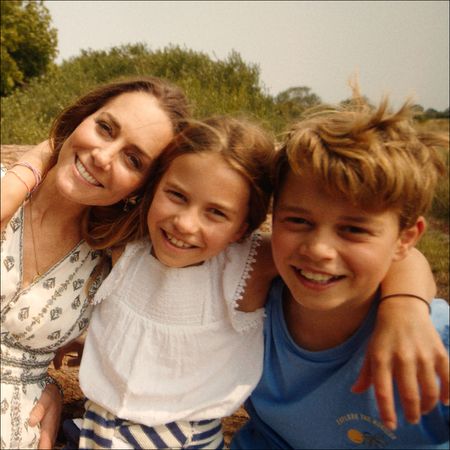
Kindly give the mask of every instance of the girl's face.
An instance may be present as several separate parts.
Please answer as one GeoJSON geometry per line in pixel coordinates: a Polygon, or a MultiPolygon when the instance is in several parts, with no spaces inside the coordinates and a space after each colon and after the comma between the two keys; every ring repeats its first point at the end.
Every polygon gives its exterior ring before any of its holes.
{"type": "Polygon", "coordinates": [[[248,183],[243,176],[230,167],[226,161],[218,154],[205,152],[197,154],[188,154],[177,157],[171,164],[159,183],[147,216],[147,222],[154,254],[159,261],[170,267],[184,267],[200,264],[224,250],[229,244],[240,239],[247,229],[250,190],[248,183]]]}
{"type": "Polygon", "coordinates": [[[173,136],[172,126],[169,118],[152,95],[142,92],[123,93],[114,98],[93,114],[85,118],[66,140],[61,149],[55,169],[57,187],[62,195],[72,201],[84,205],[96,205],[100,206],[113,204],[127,197],[142,185],[148,174],[152,162],[169,142],[173,136]]]}

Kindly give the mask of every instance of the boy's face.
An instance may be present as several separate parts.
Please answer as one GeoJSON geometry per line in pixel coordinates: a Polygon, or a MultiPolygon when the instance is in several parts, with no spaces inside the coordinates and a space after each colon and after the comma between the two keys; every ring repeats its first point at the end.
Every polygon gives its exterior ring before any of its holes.
{"type": "Polygon", "coordinates": [[[392,211],[386,211],[379,213],[369,213],[353,206],[344,200],[337,200],[325,194],[310,176],[299,177],[289,172],[274,209],[272,243],[274,260],[279,272],[289,289],[294,301],[306,308],[325,311],[371,300],[379,284],[384,277],[393,261],[401,258],[405,255],[398,223],[398,214],[392,211]]]}

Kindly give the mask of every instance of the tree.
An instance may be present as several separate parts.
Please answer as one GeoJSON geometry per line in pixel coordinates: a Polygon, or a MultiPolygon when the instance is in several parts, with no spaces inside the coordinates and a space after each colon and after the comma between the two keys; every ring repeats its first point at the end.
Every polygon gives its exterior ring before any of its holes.
{"type": "Polygon", "coordinates": [[[1,9],[1,97],[11,94],[15,87],[24,84],[32,78],[44,74],[57,55],[57,30],[51,27],[51,16],[43,1],[19,1],[4,0],[0,1],[1,9]]]}
{"type": "Polygon", "coordinates": [[[310,87],[302,86],[298,86],[296,87],[292,87],[278,94],[275,99],[275,103],[280,115],[281,115],[288,121],[299,118],[304,111],[313,107],[320,105],[322,102],[319,96],[312,92],[310,87]]]}

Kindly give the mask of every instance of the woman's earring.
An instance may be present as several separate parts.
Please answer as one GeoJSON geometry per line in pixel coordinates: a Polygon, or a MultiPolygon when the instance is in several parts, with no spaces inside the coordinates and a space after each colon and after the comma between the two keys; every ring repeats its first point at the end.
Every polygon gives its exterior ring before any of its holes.
{"type": "Polygon", "coordinates": [[[126,212],[133,208],[136,205],[138,201],[138,196],[132,196],[134,197],[129,197],[125,199],[123,207],[123,211],[126,212]]]}

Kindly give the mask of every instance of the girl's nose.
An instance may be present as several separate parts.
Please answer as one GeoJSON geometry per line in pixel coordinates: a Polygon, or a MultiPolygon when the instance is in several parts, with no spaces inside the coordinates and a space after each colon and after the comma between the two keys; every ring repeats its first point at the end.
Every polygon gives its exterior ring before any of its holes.
{"type": "Polygon", "coordinates": [[[177,214],[174,221],[175,226],[177,230],[183,233],[189,233],[191,234],[197,231],[199,227],[199,220],[197,212],[192,208],[187,208],[177,214]]]}

